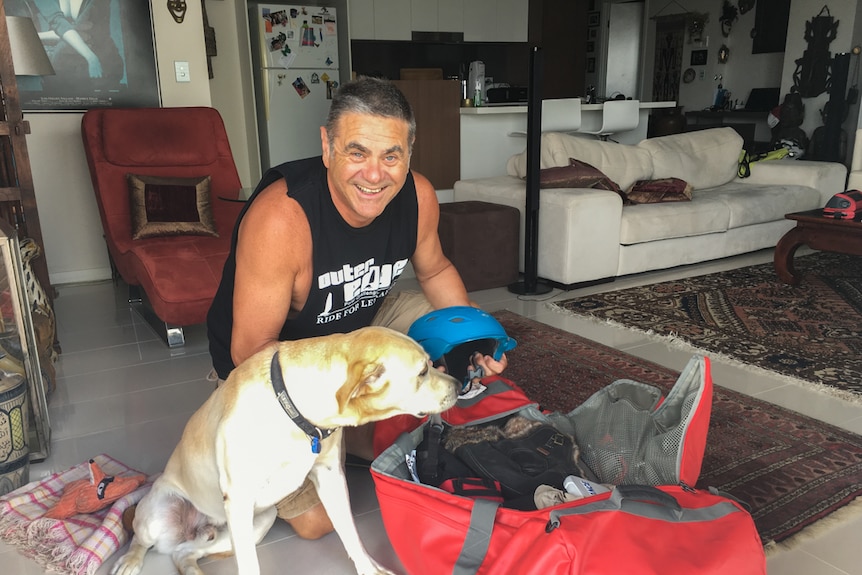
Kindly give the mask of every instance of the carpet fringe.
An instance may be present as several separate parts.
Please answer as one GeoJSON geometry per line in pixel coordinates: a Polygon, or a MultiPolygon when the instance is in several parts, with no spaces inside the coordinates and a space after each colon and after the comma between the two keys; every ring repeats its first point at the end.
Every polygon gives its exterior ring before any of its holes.
{"type": "Polygon", "coordinates": [[[829,531],[862,516],[862,498],[856,498],[851,502],[812,524],[790,537],[780,542],[770,542],[764,545],[765,554],[770,557],[795,548],[801,544],[822,537],[829,531]]]}
{"type": "Polygon", "coordinates": [[[653,341],[665,344],[674,349],[707,356],[714,360],[719,360],[725,364],[761,375],[775,378],[780,381],[794,385],[806,390],[812,389],[817,392],[854,405],[862,406],[862,396],[852,392],[841,390],[816,382],[804,380],[776,372],[754,365],[746,363],[725,354],[702,349],[674,335],[666,335],[657,333],[653,330],[644,330],[640,328],[629,326],[613,320],[595,317],[591,315],[574,313],[555,302],[547,302],[545,306],[558,313],[585,319],[597,324],[603,324],[643,334],[653,341]]]}

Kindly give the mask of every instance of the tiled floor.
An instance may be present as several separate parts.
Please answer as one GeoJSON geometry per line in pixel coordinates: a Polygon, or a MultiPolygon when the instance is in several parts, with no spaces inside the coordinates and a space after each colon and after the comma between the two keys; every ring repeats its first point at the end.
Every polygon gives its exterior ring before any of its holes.
{"type": "MultiPolygon", "coordinates": [[[[187,329],[187,345],[179,350],[169,350],[127,307],[124,290],[108,283],[60,287],[56,305],[59,338],[63,352],[58,362],[59,385],[49,404],[53,431],[52,454],[47,460],[31,467],[31,481],[74,466],[101,452],[148,473],[161,471],[188,418],[213,389],[205,378],[210,366],[203,326],[187,329]]],[[[703,273],[771,260],[771,253],[765,252],[718,262],[620,280],[610,284],[568,292],[556,291],[541,298],[518,298],[502,288],[470,294],[487,310],[506,309],[585,336],[675,369],[681,369],[691,355],[627,331],[592,323],[548,310],[545,301],[703,273]]],[[[857,518],[821,536],[769,557],[768,575],[862,575],[862,518],[857,518]]],[[[714,375],[716,383],[766,399],[862,434],[862,406],[847,404],[767,376],[755,375],[714,360],[714,375]]],[[[315,542],[298,539],[284,522],[278,521],[258,549],[264,573],[283,573],[288,564],[291,572],[305,575],[354,573],[336,534],[315,542]]],[[[384,564],[398,571],[402,569],[388,542],[377,507],[372,481],[366,469],[347,469],[357,524],[370,553],[384,564]]],[[[26,575],[42,573],[40,567],[0,542],[0,573],[26,575]]],[[[176,573],[169,559],[150,552],[142,575],[170,575],[176,573]]],[[[203,571],[209,575],[236,572],[233,559],[202,561],[203,571]]],[[[110,560],[97,573],[108,574],[110,560]]],[[[409,279],[401,287],[415,287],[409,279]]]]}

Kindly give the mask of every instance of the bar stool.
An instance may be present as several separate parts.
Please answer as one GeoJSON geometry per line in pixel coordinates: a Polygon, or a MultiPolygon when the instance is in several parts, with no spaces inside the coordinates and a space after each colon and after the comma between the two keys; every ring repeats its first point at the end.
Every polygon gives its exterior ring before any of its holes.
{"type": "MultiPolygon", "coordinates": [[[[542,132],[572,132],[578,130],[582,123],[581,98],[563,98],[561,99],[551,99],[543,100],[542,105],[542,132]]],[[[523,137],[527,135],[526,131],[513,131],[508,135],[523,137]]]]}
{"type": "Polygon", "coordinates": [[[640,111],[639,100],[608,100],[603,103],[603,108],[601,118],[601,125],[583,126],[575,132],[595,135],[602,140],[608,140],[610,135],[619,132],[629,131],[634,129],[638,126],[639,122],[640,111]]]}

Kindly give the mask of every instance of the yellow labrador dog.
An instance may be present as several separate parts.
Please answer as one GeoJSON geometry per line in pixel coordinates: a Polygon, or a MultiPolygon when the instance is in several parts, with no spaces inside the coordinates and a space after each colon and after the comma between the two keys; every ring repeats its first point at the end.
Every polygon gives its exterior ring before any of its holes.
{"type": "Polygon", "coordinates": [[[190,419],[163,473],[137,507],[130,550],[117,561],[110,572],[115,575],[135,575],[140,572],[148,548],[170,555],[182,575],[200,575],[197,559],[209,555],[234,552],[240,575],[258,575],[260,568],[255,547],[276,520],[275,504],[310,478],[359,575],[390,573],[367,554],[354,525],[342,463],[342,428],[382,420],[398,414],[416,415],[442,412],[455,404],[460,387],[456,380],[431,367],[427,353],[410,338],[387,328],[370,327],[351,332],[276,344],[243,361],[190,419]]]}

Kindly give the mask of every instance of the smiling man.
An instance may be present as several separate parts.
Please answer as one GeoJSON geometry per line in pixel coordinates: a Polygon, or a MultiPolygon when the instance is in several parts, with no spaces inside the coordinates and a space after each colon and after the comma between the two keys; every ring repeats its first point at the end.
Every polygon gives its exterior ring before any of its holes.
{"type": "MultiPolygon", "coordinates": [[[[426,178],[410,170],[410,157],[415,134],[415,119],[405,96],[389,81],[362,77],[342,86],[333,99],[326,125],[321,128],[322,156],[282,164],[267,171],[239,217],[220,286],[208,315],[208,333],[213,364],[220,380],[224,380],[236,365],[270,343],[353,330],[368,325],[382,325],[405,332],[413,321],[433,309],[470,304],[465,287],[454,265],[443,255],[437,231],[439,211],[435,190],[426,178]],[[387,296],[408,262],[412,264],[424,296],[410,293],[387,296]]],[[[288,521],[301,537],[315,538],[333,530],[309,483],[279,505],[279,516],[288,521]]],[[[370,459],[372,428],[349,429],[346,438],[348,452],[370,459]]],[[[487,373],[500,373],[506,364],[484,357],[487,373]]]]}

